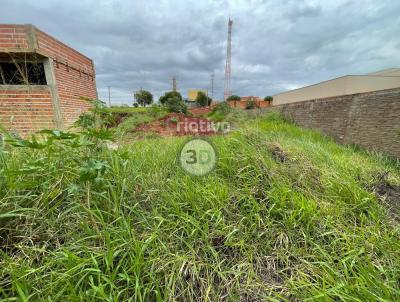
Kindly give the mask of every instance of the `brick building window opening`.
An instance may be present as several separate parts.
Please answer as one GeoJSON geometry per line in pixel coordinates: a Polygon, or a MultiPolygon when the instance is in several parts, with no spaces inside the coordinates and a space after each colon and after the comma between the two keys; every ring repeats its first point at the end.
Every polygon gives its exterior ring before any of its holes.
{"type": "Polygon", "coordinates": [[[0,61],[0,85],[47,85],[44,66],[43,62],[30,62],[24,61],[14,62],[10,60],[9,62],[0,61]]]}

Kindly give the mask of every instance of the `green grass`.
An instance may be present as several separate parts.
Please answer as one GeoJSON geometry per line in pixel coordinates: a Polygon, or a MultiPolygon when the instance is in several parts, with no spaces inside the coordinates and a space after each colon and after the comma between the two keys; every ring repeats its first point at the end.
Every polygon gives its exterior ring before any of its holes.
{"type": "MultiPolygon", "coordinates": [[[[136,137],[136,134],[132,133],[135,128],[141,124],[148,123],[152,121],[163,117],[169,113],[163,108],[159,107],[148,107],[146,108],[128,108],[129,110],[125,111],[116,111],[118,112],[112,111],[112,112],[117,114],[120,113],[128,113],[128,117],[122,121],[122,123],[117,126],[115,130],[116,138],[119,141],[123,143],[130,141],[136,137]],[[130,110],[130,109],[142,109],[137,111],[130,110]]],[[[107,110],[112,109],[113,111],[113,108],[107,108],[107,110]]]]}
{"type": "Polygon", "coordinates": [[[380,174],[387,172],[392,185],[400,185],[399,164],[384,157],[341,146],[313,131],[303,130],[282,121],[276,116],[247,119],[235,115],[236,129],[230,135],[211,137],[220,156],[216,170],[201,179],[187,175],[179,168],[176,158],[180,146],[188,138],[158,138],[140,140],[114,151],[103,148],[56,148],[39,150],[5,148],[0,156],[0,297],[5,301],[298,301],[399,301],[400,251],[398,222],[393,220],[379,199],[371,191],[380,174]],[[279,146],[285,157],[285,162],[276,161],[271,153],[271,146],[279,146]]]}
{"type": "Polygon", "coordinates": [[[149,107],[107,107],[109,108],[105,108],[105,111],[113,113],[141,113],[146,112],[151,108],[149,107]]]}

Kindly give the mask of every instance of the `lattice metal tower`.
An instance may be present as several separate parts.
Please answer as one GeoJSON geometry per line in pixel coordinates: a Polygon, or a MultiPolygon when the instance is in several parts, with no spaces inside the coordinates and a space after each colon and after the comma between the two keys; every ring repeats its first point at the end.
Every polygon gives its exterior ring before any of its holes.
{"type": "Polygon", "coordinates": [[[226,101],[228,97],[232,94],[231,91],[231,40],[232,26],[233,22],[229,17],[228,26],[228,32],[227,49],[227,53],[225,71],[225,76],[224,95],[224,101],[226,101]]]}

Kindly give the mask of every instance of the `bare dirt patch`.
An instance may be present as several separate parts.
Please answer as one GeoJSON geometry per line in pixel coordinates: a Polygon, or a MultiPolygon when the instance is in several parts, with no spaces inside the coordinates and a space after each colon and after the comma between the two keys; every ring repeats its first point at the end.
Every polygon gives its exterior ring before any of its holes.
{"type": "Polygon", "coordinates": [[[137,127],[130,132],[148,133],[152,133],[157,134],[161,136],[173,136],[196,135],[213,135],[217,134],[217,131],[213,129],[211,121],[205,118],[188,116],[184,114],[172,113],[164,117],[146,124],[142,124],[137,127]]]}
{"type": "Polygon", "coordinates": [[[102,117],[105,122],[105,126],[108,128],[112,128],[116,127],[123,122],[123,121],[131,116],[132,116],[132,114],[127,112],[112,112],[114,113],[104,114],[103,112],[102,117]]]}
{"type": "Polygon", "coordinates": [[[194,108],[189,109],[189,112],[195,116],[198,116],[206,114],[212,111],[213,109],[216,105],[212,105],[210,106],[194,108]]]}
{"type": "Polygon", "coordinates": [[[378,176],[378,180],[373,188],[375,193],[382,202],[388,209],[390,214],[396,221],[400,222],[400,186],[393,185],[389,183],[388,178],[388,173],[384,173],[378,176]]]}
{"type": "Polygon", "coordinates": [[[287,161],[288,160],[288,156],[287,154],[278,143],[268,143],[267,146],[268,149],[275,161],[278,162],[283,163],[287,161]]]}

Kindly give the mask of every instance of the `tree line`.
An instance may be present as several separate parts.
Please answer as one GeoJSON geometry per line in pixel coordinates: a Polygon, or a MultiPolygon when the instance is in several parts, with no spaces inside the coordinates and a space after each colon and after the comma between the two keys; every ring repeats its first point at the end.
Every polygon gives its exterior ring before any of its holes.
{"type": "MultiPolygon", "coordinates": [[[[159,103],[167,107],[168,110],[172,112],[178,112],[187,113],[187,107],[182,96],[178,91],[174,91],[167,92],[159,98],[159,103]]],[[[140,90],[134,93],[134,97],[135,101],[134,106],[136,107],[141,106],[145,107],[152,104],[154,100],[152,93],[146,90],[140,90]]],[[[195,101],[199,106],[203,107],[211,105],[212,99],[208,95],[201,91],[199,91],[196,97],[195,101]]],[[[227,101],[232,101],[236,102],[241,100],[241,97],[237,95],[232,95],[227,98],[227,101]]],[[[273,97],[271,96],[264,97],[264,101],[272,103],[273,97]]],[[[249,106],[254,106],[254,104],[249,104],[249,106]]],[[[254,103],[253,101],[249,103],[254,103]]]]}
{"type": "MultiPolygon", "coordinates": [[[[159,103],[167,107],[168,110],[172,112],[180,112],[187,113],[187,107],[182,96],[179,92],[175,91],[169,91],[159,98],[159,103]]],[[[136,107],[141,106],[145,107],[152,104],[154,100],[152,93],[146,90],[140,90],[134,93],[135,104],[132,104],[136,107]]],[[[202,107],[211,105],[212,99],[205,94],[206,93],[199,91],[195,100],[198,105],[202,107]]]]}

